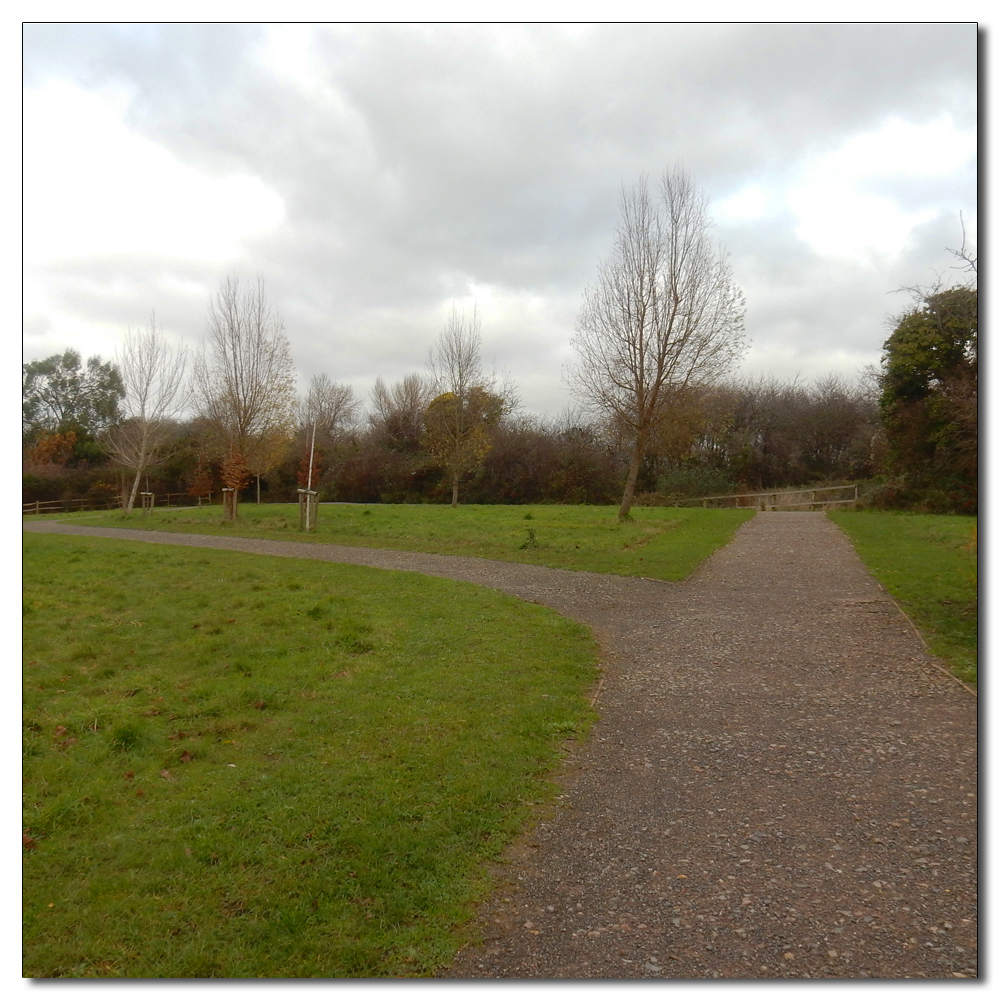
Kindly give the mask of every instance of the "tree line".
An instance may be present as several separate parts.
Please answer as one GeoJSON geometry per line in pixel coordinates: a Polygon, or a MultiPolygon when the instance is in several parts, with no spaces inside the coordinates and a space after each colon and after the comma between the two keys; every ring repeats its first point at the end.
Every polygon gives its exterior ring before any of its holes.
{"type": "Polygon", "coordinates": [[[210,303],[204,349],[193,358],[168,343],[152,314],[145,330],[128,332],[113,362],[69,351],[23,365],[23,479],[25,501],[78,496],[120,501],[129,512],[140,489],[202,496],[224,492],[236,517],[238,498],[289,501],[308,484],[325,500],[362,502],[617,503],[624,519],[634,503],[668,503],[692,497],[861,480],[873,505],[974,512],[977,505],[977,298],[974,256],[953,250],[972,277],[955,287],[914,288],[914,305],[896,318],[879,366],[853,383],[835,375],[809,383],[768,378],[736,379],[731,373],[744,352],[743,301],[723,250],[711,242],[706,200],[683,171],[666,171],[654,192],[645,178],[621,192],[620,221],[610,252],[584,296],[573,344],[577,360],[566,375],[577,407],[555,419],[539,419],[520,410],[515,386],[482,364],[480,318],[451,310],[424,368],[390,384],[378,378],[367,402],[324,373],[313,377],[304,398],[297,398],[293,364],[282,318],[269,302],[262,280],[225,279],[210,303]]]}

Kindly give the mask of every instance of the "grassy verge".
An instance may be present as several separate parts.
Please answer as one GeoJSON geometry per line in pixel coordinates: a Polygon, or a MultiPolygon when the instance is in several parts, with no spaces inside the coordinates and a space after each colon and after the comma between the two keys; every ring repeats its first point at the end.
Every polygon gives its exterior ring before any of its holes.
{"type": "Polygon", "coordinates": [[[116,514],[88,515],[78,521],[84,524],[264,538],[286,538],[303,541],[472,556],[576,570],[584,570],[675,581],[686,578],[709,554],[728,542],[739,525],[752,515],[751,511],[668,508],[634,508],[632,521],[619,525],[614,507],[465,505],[455,508],[433,505],[321,505],[316,533],[307,535],[298,531],[298,513],[296,505],[242,505],[235,525],[222,522],[220,507],[182,510],[162,509],[147,517],[136,513],[126,520],[116,514]]]}
{"type": "Polygon", "coordinates": [[[487,865],[555,787],[547,779],[568,738],[584,734],[593,716],[584,693],[595,682],[596,646],[585,629],[543,608],[477,587],[404,573],[232,553],[130,545],[109,540],[24,536],[24,975],[30,977],[386,977],[425,975],[452,957],[476,898],[487,889],[487,865]]]}
{"type": "Polygon", "coordinates": [[[970,683],[977,683],[978,618],[977,519],[964,516],[842,511],[828,515],[849,535],[866,566],[900,604],[921,631],[933,653],[948,662],[957,676],[970,683]]]}

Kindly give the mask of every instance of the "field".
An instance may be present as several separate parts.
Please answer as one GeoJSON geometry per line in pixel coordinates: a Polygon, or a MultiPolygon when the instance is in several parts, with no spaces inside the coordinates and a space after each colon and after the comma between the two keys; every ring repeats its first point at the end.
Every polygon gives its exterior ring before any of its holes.
{"type": "Polygon", "coordinates": [[[586,696],[596,681],[597,649],[587,630],[543,608],[477,587],[409,574],[316,562],[88,539],[24,536],[24,967],[26,977],[388,977],[428,975],[453,955],[476,901],[488,890],[488,863],[554,792],[551,776],[569,741],[584,736],[594,716],[586,696]]]}
{"type": "Polygon", "coordinates": [[[978,625],[977,518],[963,516],[843,511],[829,515],[847,534],[870,571],[899,603],[920,630],[932,652],[950,664],[956,676],[969,683],[977,683],[978,625]]]}
{"type": "Polygon", "coordinates": [[[752,515],[751,511],[668,508],[633,508],[633,520],[619,524],[614,507],[536,505],[510,506],[373,505],[321,504],[316,533],[298,532],[298,506],[241,504],[235,524],[223,522],[220,507],[196,509],[160,509],[147,517],[135,512],[126,520],[119,514],[63,516],[70,523],[269,538],[480,557],[561,568],[676,581],[684,579],[714,550],[728,542],[740,524],[752,515]]]}

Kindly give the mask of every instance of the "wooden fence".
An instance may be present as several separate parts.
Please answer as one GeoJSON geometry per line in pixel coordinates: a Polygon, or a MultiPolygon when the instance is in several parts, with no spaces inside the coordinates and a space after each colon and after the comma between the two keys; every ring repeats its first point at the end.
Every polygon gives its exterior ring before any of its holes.
{"type": "MultiPolygon", "coordinates": [[[[116,510],[122,507],[121,497],[117,496],[108,501],[100,501],[87,498],[79,498],[50,501],[36,501],[23,504],[23,515],[54,513],[68,513],[93,510],[116,510]]],[[[195,506],[199,500],[185,493],[154,495],[154,506],[174,507],[179,506],[195,506]]],[[[211,504],[211,494],[207,502],[211,504]]]]}
{"type": "Polygon", "coordinates": [[[681,503],[698,503],[703,507],[750,508],[762,511],[785,510],[824,510],[844,506],[853,506],[858,500],[858,488],[856,484],[844,486],[795,489],[699,498],[681,503]]]}
{"type": "MultiPolygon", "coordinates": [[[[706,508],[749,508],[759,510],[825,510],[837,507],[854,505],[858,497],[858,485],[775,491],[695,498],[676,501],[675,505],[699,505],[706,508]]],[[[112,501],[102,502],[83,498],[52,501],[37,501],[23,504],[23,514],[67,513],[90,510],[112,510],[121,508],[121,497],[115,497],[112,501]]],[[[185,493],[155,495],[154,506],[192,506],[212,503],[212,494],[202,498],[194,498],[185,493]]]]}

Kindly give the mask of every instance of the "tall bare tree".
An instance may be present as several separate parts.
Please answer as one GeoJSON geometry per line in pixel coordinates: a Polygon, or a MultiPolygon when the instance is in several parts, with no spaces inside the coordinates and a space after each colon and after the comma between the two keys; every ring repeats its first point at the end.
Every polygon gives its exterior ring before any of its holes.
{"type": "Polygon", "coordinates": [[[481,325],[475,308],[469,320],[454,307],[435,346],[431,349],[428,364],[436,396],[425,410],[423,446],[447,469],[452,485],[452,507],[457,507],[460,476],[478,467],[491,445],[487,429],[497,424],[513,403],[510,387],[500,386],[497,376],[484,373],[481,357],[481,325]]]}
{"type": "Polygon", "coordinates": [[[334,452],[343,441],[345,434],[355,423],[361,405],[351,386],[333,381],[324,372],[312,377],[306,397],[301,403],[299,409],[299,438],[304,442],[306,454],[313,458],[303,457],[303,486],[317,484],[321,475],[324,460],[330,461],[334,452]]]}
{"type": "Polygon", "coordinates": [[[428,379],[419,374],[410,374],[388,387],[381,377],[377,378],[371,394],[371,410],[368,420],[377,437],[389,450],[399,452],[415,452],[419,449],[423,426],[423,415],[435,392],[428,379]]]}
{"type": "Polygon", "coordinates": [[[670,399],[715,382],[731,368],[743,352],[744,298],[733,280],[725,252],[711,244],[707,200],[683,170],[664,172],[657,201],[651,196],[645,176],[631,189],[623,188],[620,201],[621,216],[610,256],[600,264],[596,285],[586,290],[573,344],[579,356],[567,379],[586,406],[602,412],[627,430],[631,441],[629,469],[618,515],[628,518],[639,470],[651,436],[671,413],[670,399]]]}
{"type": "Polygon", "coordinates": [[[271,453],[273,440],[286,428],[290,435],[295,426],[296,402],[294,370],[282,319],[269,305],[262,278],[246,284],[235,276],[223,281],[210,306],[206,352],[196,361],[194,373],[199,406],[212,434],[216,452],[235,469],[250,469],[248,463],[271,453]]]}
{"type": "Polygon", "coordinates": [[[306,398],[300,408],[299,420],[302,426],[310,430],[315,423],[317,433],[317,440],[328,446],[354,422],[361,404],[351,386],[332,381],[324,372],[312,377],[306,398]]]}
{"type": "Polygon", "coordinates": [[[107,431],[105,437],[109,453],[116,463],[135,473],[131,488],[122,499],[123,512],[127,515],[132,511],[142,475],[170,456],[170,442],[176,438],[176,421],[186,406],[189,394],[185,383],[186,352],[169,344],[156,324],[155,314],[151,314],[146,331],[127,332],[124,345],[115,358],[124,391],[121,422],[107,431]]]}

